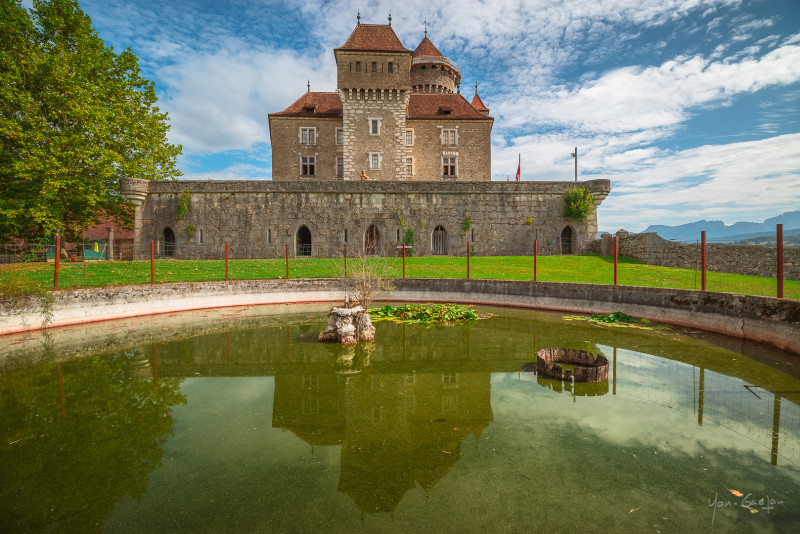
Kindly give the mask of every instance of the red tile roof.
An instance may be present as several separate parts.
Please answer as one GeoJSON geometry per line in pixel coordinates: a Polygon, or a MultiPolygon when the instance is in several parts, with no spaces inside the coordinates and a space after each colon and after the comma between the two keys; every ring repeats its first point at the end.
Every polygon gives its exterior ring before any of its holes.
{"type": "Polygon", "coordinates": [[[476,110],[461,94],[452,93],[450,94],[411,94],[409,99],[408,114],[408,119],[442,119],[446,120],[455,119],[466,119],[493,120],[476,110]]]}
{"type": "Polygon", "coordinates": [[[334,92],[307,92],[285,110],[269,114],[271,116],[307,117],[328,118],[338,118],[342,116],[342,104],[338,93],[334,92]]]}
{"type": "MultiPolygon", "coordinates": [[[[409,119],[490,119],[486,115],[482,114],[461,95],[456,93],[449,94],[411,94],[409,99],[408,114],[409,119]]],[[[311,92],[304,95],[284,111],[273,113],[269,116],[301,117],[340,118],[342,114],[342,106],[338,93],[320,93],[311,92]],[[309,108],[314,108],[313,112],[309,108]]]]}
{"type": "Polygon", "coordinates": [[[108,232],[107,228],[112,227],[115,229],[115,241],[135,238],[133,229],[123,227],[115,218],[105,215],[99,217],[97,224],[94,225],[84,231],[83,235],[90,238],[104,240],[108,238],[108,232]]]}
{"type": "Polygon", "coordinates": [[[445,57],[436,47],[430,40],[427,36],[426,36],[414,51],[412,56],[415,58],[419,56],[436,56],[445,57]]]}
{"type": "Polygon", "coordinates": [[[480,112],[486,112],[490,111],[486,107],[477,93],[476,93],[471,103],[474,108],[480,112]]]}
{"type": "Polygon", "coordinates": [[[402,43],[390,25],[358,24],[344,44],[335,50],[389,51],[392,52],[410,52],[402,43]]]}

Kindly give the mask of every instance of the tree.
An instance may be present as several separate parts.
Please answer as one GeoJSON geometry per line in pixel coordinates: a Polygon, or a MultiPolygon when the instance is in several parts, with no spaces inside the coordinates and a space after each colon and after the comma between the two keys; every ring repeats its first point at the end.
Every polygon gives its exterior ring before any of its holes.
{"type": "Polygon", "coordinates": [[[19,0],[0,0],[0,243],[16,238],[42,239],[56,232],[75,238],[104,213],[130,224],[130,207],[118,191],[118,179],[123,176],[155,180],[181,176],[175,162],[182,148],[167,141],[167,114],[159,110],[153,84],[141,76],[137,57],[128,49],[118,54],[97,35],[88,16],[80,9],[77,0],[34,0],[31,12],[21,7],[19,0]]]}

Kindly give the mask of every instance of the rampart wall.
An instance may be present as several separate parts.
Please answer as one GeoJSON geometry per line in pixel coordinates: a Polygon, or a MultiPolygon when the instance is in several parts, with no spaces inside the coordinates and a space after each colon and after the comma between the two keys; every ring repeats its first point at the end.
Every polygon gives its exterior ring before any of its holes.
{"type": "MultiPolygon", "coordinates": [[[[351,254],[359,254],[369,227],[374,225],[378,233],[377,256],[397,255],[396,246],[408,228],[415,231],[414,253],[423,256],[434,254],[433,235],[438,226],[446,233],[444,255],[464,255],[470,242],[472,255],[532,255],[534,239],[538,239],[540,255],[562,253],[561,235],[567,226],[573,230],[572,252],[587,250],[597,232],[596,212],[585,222],[570,221],[563,216],[563,191],[575,185],[571,182],[474,182],[224,181],[195,181],[149,182],[127,179],[120,185],[123,194],[139,203],[136,208],[135,239],[142,255],[146,244],[155,240],[157,256],[165,254],[164,237],[166,227],[175,234],[175,257],[218,258],[228,241],[232,258],[282,258],[288,245],[291,256],[300,255],[299,240],[301,226],[310,230],[311,257],[339,257],[346,242],[351,254]],[[188,192],[188,211],[180,221],[177,217],[178,204],[184,192],[188,192]]],[[[578,183],[592,192],[597,206],[610,191],[610,183],[606,179],[578,183]]]]}

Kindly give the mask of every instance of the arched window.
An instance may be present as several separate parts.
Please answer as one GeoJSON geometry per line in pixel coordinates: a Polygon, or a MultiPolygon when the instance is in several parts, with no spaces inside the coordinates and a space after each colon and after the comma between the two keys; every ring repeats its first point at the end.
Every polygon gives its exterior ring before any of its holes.
{"type": "Polygon", "coordinates": [[[574,232],[571,227],[567,226],[563,230],[561,234],[561,250],[562,254],[574,254],[574,232]]]}
{"type": "Polygon", "coordinates": [[[365,254],[369,256],[376,256],[379,254],[380,236],[380,232],[374,224],[369,226],[365,233],[364,242],[364,246],[365,254]]]}
{"type": "Polygon", "coordinates": [[[447,237],[447,233],[443,226],[439,225],[433,230],[432,241],[432,255],[448,255],[447,237]]]}
{"type": "Polygon", "coordinates": [[[164,245],[163,253],[165,257],[173,257],[175,254],[175,235],[173,231],[169,227],[165,227],[163,231],[163,236],[162,241],[164,245]]]}
{"type": "Polygon", "coordinates": [[[312,239],[310,230],[304,225],[298,229],[296,236],[296,256],[312,256],[312,239]]]}

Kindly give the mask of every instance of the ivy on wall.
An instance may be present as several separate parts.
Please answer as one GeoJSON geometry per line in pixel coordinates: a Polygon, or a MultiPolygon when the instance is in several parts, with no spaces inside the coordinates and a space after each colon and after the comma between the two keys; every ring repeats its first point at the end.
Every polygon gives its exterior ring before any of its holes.
{"type": "Polygon", "coordinates": [[[176,216],[178,221],[181,221],[189,211],[189,206],[190,194],[188,190],[184,190],[182,193],[178,204],[176,216]]]}
{"type": "Polygon", "coordinates": [[[565,204],[564,214],[566,218],[575,221],[586,221],[591,213],[593,202],[593,198],[590,192],[583,188],[575,187],[564,191],[563,196],[565,204]]]}

